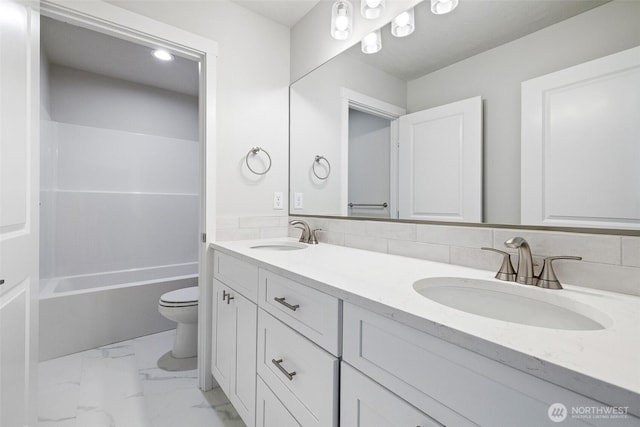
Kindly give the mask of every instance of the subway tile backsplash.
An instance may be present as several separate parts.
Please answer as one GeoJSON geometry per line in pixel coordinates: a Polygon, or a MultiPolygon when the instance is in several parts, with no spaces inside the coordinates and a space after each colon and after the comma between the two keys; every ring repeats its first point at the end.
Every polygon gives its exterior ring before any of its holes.
{"type": "MultiPolygon", "coordinates": [[[[562,282],[632,295],[640,296],[640,236],[622,236],[599,234],[528,230],[505,228],[466,227],[369,221],[365,221],[304,217],[311,227],[323,229],[317,233],[318,241],[362,249],[442,262],[488,270],[497,270],[502,262],[499,254],[479,249],[485,246],[505,250],[504,241],[515,236],[522,236],[529,242],[536,261],[540,266],[544,257],[558,255],[582,256],[584,261],[556,261],[553,266],[562,282]]],[[[299,237],[299,230],[289,226],[288,236],[299,237]]],[[[511,258],[515,268],[516,256],[511,258]]],[[[515,255],[516,251],[508,250],[515,255]]]]}
{"type": "Polygon", "coordinates": [[[218,216],[216,219],[216,241],[244,240],[264,238],[274,238],[287,236],[289,232],[288,227],[288,216],[218,216]]]}

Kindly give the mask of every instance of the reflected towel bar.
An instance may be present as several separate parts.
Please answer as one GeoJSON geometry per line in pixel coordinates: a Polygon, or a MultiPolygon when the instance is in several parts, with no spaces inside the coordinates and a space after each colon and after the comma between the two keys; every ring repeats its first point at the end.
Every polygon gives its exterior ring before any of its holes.
{"type": "Polygon", "coordinates": [[[350,203],[347,205],[351,208],[356,207],[377,207],[386,208],[389,206],[388,205],[385,201],[384,203],[378,204],[362,204],[350,203]]]}

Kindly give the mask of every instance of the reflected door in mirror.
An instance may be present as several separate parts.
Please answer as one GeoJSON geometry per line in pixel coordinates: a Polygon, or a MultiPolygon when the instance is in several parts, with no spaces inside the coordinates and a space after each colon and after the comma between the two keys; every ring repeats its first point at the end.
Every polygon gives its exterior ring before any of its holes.
{"type": "Polygon", "coordinates": [[[399,206],[401,219],[412,219],[446,221],[480,222],[482,218],[482,100],[479,96],[402,116],[399,121],[400,148],[399,153],[399,206]]]}

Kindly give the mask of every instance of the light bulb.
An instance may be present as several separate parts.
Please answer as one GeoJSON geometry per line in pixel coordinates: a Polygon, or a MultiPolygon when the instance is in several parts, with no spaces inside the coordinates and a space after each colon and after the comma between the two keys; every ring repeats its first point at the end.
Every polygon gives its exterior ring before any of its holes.
{"type": "Polygon", "coordinates": [[[414,9],[410,9],[402,13],[392,20],[391,27],[391,33],[396,37],[404,37],[412,34],[415,28],[415,24],[414,9]]]}
{"type": "Polygon", "coordinates": [[[409,22],[409,15],[407,12],[403,12],[394,19],[394,22],[399,26],[406,26],[409,22]]]}
{"type": "Polygon", "coordinates": [[[332,5],[331,22],[331,35],[334,39],[341,40],[345,40],[349,38],[352,28],[352,10],[351,3],[347,0],[338,0],[332,5]]]}
{"type": "Polygon", "coordinates": [[[450,12],[455,9],[458,5],[458,0],[431,0],[431,9],[432,13],[437,14],[445,14],[450,12]]]}
{"type": "Polygon", "coordinates": [[[377,34],[374,32],[371,33],[364,37],[363,42],[364,40],[365,44],[373,44],[377,42],[378,38],[377,34]]]}
{"type": "Polygon", "coordinates": [[[375,19],[381,16],[385,8],[385,0],[361,0],[361,15],[366,19],[375,19]]]}
{"type": "Polygon", "coordinates": [[[361,49],[363,53],[368,54],[372,54],[377,52],[381,50],[382,47],[381,34],[379,29],[368,34],[362,39],[361,44],[361,49]]]}
{"type": "Polygon", "coordinates": [[[335,25],[336,29],[343,31],[347,29],[349,25],[349,21],[348,19],[345,15],[341,15],[336,18],[335,25]]]}

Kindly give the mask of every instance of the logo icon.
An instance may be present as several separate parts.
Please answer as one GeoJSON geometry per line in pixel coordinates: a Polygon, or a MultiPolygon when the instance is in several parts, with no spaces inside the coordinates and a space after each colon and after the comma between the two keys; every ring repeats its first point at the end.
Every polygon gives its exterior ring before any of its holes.
{"type": "Polygon", "coordinates": [[[549,406],[548,413],[548,417],[552,422],[559,423],[563,421],[567,418],[568,412],[566,406],[561,403],[555,403],[549,406]]]}

